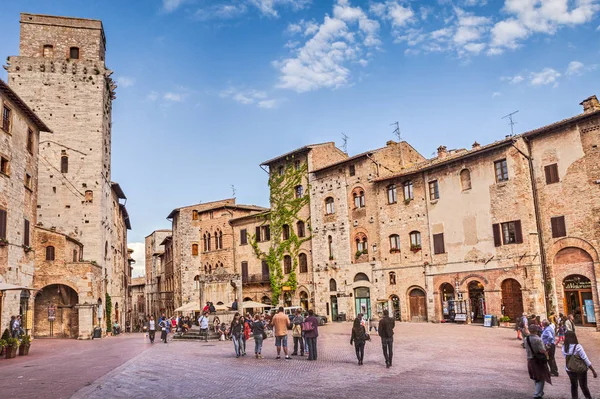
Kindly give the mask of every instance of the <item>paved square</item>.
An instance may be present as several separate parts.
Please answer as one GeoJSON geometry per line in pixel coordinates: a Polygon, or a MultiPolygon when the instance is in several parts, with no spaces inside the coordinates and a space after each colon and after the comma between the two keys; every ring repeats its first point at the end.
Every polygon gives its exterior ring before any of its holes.
{"type": "MultiPolygon", "coordinates": [[[[73,348],[83,344],[84,349],[77,349],[79,359],[41,353],[37,362],[35,350],[27,362],[0,360],[0,372],[4,377],[0,383],[0,392],[7,393],[6,397],[37,398],[42,394],[46,398],[72,397],[77,398],[232,398],[300,398],[309,395],[316,398],[362,397],[367,398],[527,398],[532,396],[533,384],[527,375],[525,353],[512,330],[471,326],[399,323],[395,327],[394,366],[390,369],[385,368],[378,336],[366,345],[364,366],[357,366],[353,347],[349,344],[351,323],[331,324],[320,329],[318,362],[309,362],[304,358],[296,357],[289,361],[275,359],[274,339],[270,338],[265,341],[262,361],[253,357],[253,340],[249,340],[248,356],[236,359],[232,342],[195,342],[145,343],[140,334],[104,339],[100,342],[55,341],[61,345],[69,342],[73,348]],[[102,376],[111,363],[116,368],[102,376]],[[41,363],[36,368],[25,363],[41,363]],[[49,372],[46,363],[55,364],[49,372]]],[[[546,388],[546,398],[570,398],[569,383],[562,357],[558,358],[560,377],[553,379],[553,385],[546,388]]],[[[600,349],[597,332],[582,329],[578,335],[593,364],[600,364],[600,349]]],[[[590,392],[600,398],[600,381],[590,378],[590,392]]],[[[38,340],[34,343],[46,346],[55,342],[38,340]]],[[[65,348],[65,356],[71,353],[65,348]]]]}

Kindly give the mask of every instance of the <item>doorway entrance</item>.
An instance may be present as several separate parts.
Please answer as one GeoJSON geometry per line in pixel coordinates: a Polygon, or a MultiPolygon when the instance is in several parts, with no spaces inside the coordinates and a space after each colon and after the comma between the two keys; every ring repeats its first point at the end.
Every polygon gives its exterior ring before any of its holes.
{"type": "Polygon", "coordinates": [[[455,312],[454,306],[455,292],[454,287],[449,283],[444,283],[440,288],[440,295],[442,307],[442,315],[443,319],[448,320],[453,320],[455,312]]]}
{"type": "Polygon", "coordinates": [[[570,275],[563,280],[564,292],[564,305],[568,313],[573,314],[575,323],[579,325],[588,326],[595,326],[596,322],[595,312],[591,287],[591,282],[587,277],[580,275],[570,275]]]}
{"type": "Polygon", "coordinates": [[[48,285],[38,292],[35,298],[34,319],[34,329],[36,337],[63,338],[77,338],[79,333],[78,325],[79,321],[77,303],[78,305],[78,295],[76,291],[65,285],[55,284],[53,285],[48,285]]]}
{"type": "Polygon", "coordinates": [[[338,304],[337,297],[336,295],[332,295],[331,297],[330,295],[331,311],[331,320],[333,321],[337,321],[338,319],[338,304]]]}
{"type": "Polygon", "coordinates": [[[483,323],[484,316],[486,311],[484,291],[484,287],[478,280],[472,280],[468,285],[469,301],[471,313],[471,318],[472,322],[477,323],[483,323]]]}
{"type": "Polygon", "coordinates": [[[356,305],[355,314],[358,315],[359,313],[363,314],[365,319],[369,320],[371,317],[371,312],[370,289],[367,287],[360,287],[355,289],[355,307],[356,305]]]}
{"type": "Polygon", "coordinates": [[[308,293],[304,292],[306,291],[301,291],[299,295],[300,299],[300,305],[304,310],[308,310],[308,293]]]}
{"type": "Polygon", "coordinates": [[[510,317],[510,322],[516,322],[523,313],[524,309],[523,305],[523,301],[520,283],[514,279],[506,279],[501,283],[502,297],[502,304],[504,308],[503,315],[510,317]]]}
{"type": "Polygon", "coordinates": [[[392,306],[392,317],[396,320],[401,320],[400,303],[399,297],[395,295],[391,295],[390,299],[392,306]]]}
{"type": "Polygon", "coordinates": [[[425,293],[421,288],[416,288],[411,290],[409,294],[410,314],[412,321],[422,322],[420,321],[427,321],[427,317],[426,300],[425,293]]]}

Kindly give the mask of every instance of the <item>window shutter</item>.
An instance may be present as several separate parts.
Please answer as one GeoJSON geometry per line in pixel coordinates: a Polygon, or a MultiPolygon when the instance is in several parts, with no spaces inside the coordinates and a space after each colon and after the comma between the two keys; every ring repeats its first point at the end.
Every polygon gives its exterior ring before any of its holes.
{"type": "Polygon", "coordinates": [[[257,242],[261,242],[261,227],[259,226],[257,226],[255,230],[256,237],[255,238],[257,242]]]}
{"type": "Polygon", "coordinates": [[[551,166],[549,165],[544,167],[545,172],[546,184],[551,184],[552,182],[552,175],[551,166]]]}
{"type": "Polygon", "coordinates": [[[559,182],[558,169],[557,164],[552,164],[544,167],[546,180],[546,184],[551,184],[559,182]]]}
{"type": "Polygon", "coordinates": [[[566,228],[564,216],[559,216],[561,217],[555,217],[551,218],[551,224],[552,236],[553,238],[557,238],[566,236],[566,228]]]}
{"type": "Polygon", "coordinates": [[[26,246],[30,246],[30,224],[29,220],[24,219],[24,233],[23,244],[26,246]]]}
{"type": "Polygon", "coordinates": [[[441,254],[445,253],[444,236],[443,232],[438,234],[434,234],[433,236],[434,246],[434,254],[441,254]]]}
{"type": "Polygon", "coordinates": [[[241,245],[243,245],[247,244],[247,231],[246,229],[242,229],[240,232],[240,241],[241,245]]]}
{"type": "Polygon", "coordinates": [[[500,224],[497,223],[492,225],[493,229],[494,243],[495,247],[498,247],[502,245],[500,229],[500,224]]]}
{"type": "Polygon", "coordinates": [[[6,239],[7,237],[7,211],[2,209],[0,209],[0,238],[6,239]]]}
{"type": "Polygon", "coordinates": [[[523,237],[522,232],[521,221],[519,220],[515,221],[514,220],[515,230],[515,242],[519,244],[522,243],[523,243],[523,237]]]}
{"type": "Polygon", "coordinates": [[[265,228],[265,240],[268,241],[270,240],[270,227],[268,224],[265,228]]]}

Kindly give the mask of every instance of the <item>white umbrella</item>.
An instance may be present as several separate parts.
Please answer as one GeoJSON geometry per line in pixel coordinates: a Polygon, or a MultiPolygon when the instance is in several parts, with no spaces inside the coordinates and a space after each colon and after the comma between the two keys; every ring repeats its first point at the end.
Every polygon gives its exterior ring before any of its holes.
{"type": "Polygon", "coordinates": [[[177,312],[181,312],[192,311],[201,310],[198,302],[190,302],[174,310],[177,312]]]}
{"type": "Polygon", "coordinates": [[[243,304],[243,308],[269,308],[273,306],[253,301],[244,301],[243,304]]]}

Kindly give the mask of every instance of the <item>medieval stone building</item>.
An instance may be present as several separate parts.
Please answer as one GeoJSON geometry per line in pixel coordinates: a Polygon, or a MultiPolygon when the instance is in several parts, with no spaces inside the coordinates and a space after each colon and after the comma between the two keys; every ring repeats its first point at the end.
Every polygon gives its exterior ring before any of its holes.
{"type": "Polygon", "coordinates": [[[171,236],[171,230],[162,229],[164,230],[156,230],[145,238],[145,293],[146,309],[149,315],[157,315],[161,313],[161,307],[164,309],[160,302],[161,282],[165,280],[164,273],[164,268],[162,264],[164,252],[165,252],[164,243],[166,238],[171,236]]]}

